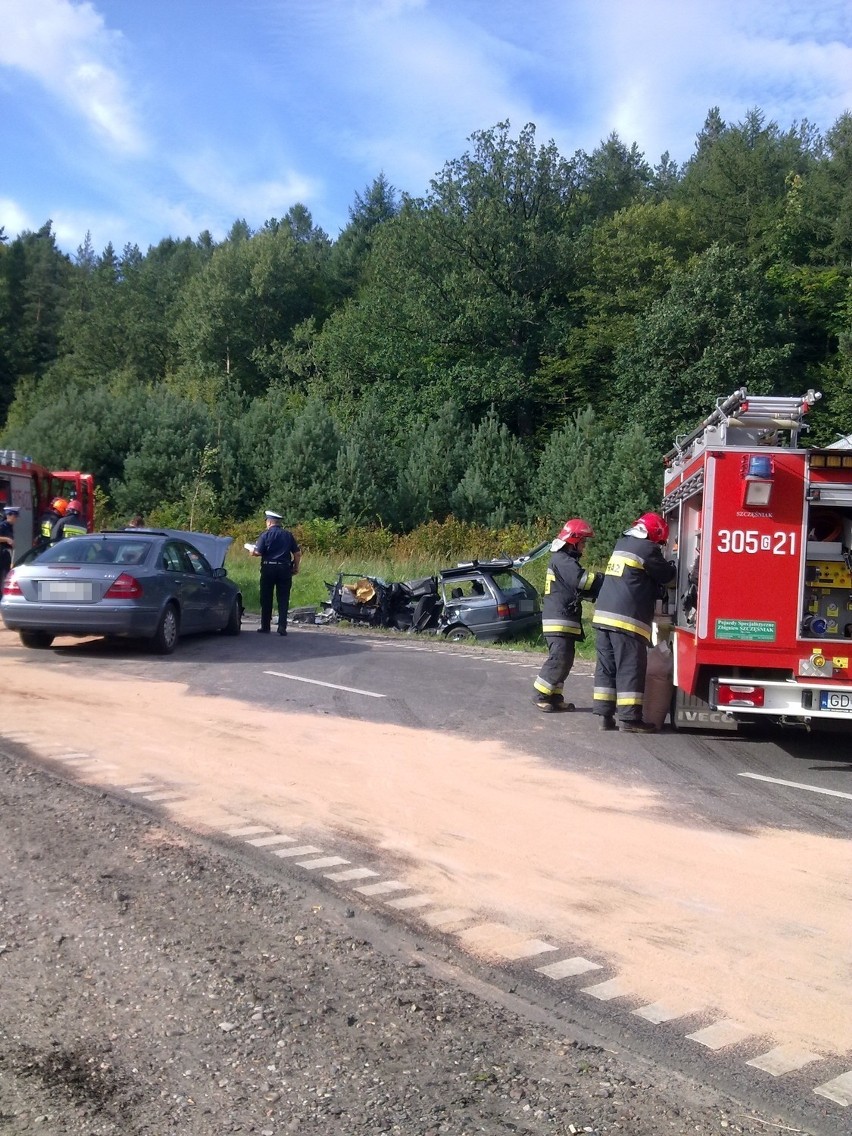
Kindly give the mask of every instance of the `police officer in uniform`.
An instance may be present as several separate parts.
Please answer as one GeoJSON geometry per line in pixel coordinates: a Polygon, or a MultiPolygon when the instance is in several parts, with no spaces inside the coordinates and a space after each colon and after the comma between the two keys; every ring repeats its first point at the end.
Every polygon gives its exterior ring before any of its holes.
{"type": "Polygon", "coordinates": [[[14,524],[17,520],[20,512],[19,508],[14,506],[4,506],[3,511],[3,518],[0,522],[0,592],[12,564],[14,549],[14,524]]]}
{"type": "Polygon", "coordinates": [[[79,500],[73,498],[68,501],[64,516],[54,524],[51,535],[51,541],[55,543],[67,537],[86,535],[87,531],[86,523],[82,516],[82,506],[79,500]]]}
{"type": "Polygon", "coordinates": [[[261,633],[270,633],[274,597],[277,601],[278,615],[278,635],[287,635],[287,618],[292,580],[292,576],[298,572],[301,558],[301,551],[292,532],[283,528],[281,515],[268,509],[265,513],[266,528],[255,544],[251,554],[261,558],[260,585],[261,625],[257,630],[261,633]]]}
{"type": "Polygon", "coordinates": [[[579,562],[586,543],[594,534],[590,525],[579,517],[567,521],[551,545],[552,555],[547,569],[542,608],[542,627],[549,654],[534,683],[536,707],[544,712],[574,711],[574,704],[563,700],[563,686],[573,664],[577,641],[584,638],[582,619],[582,599],[595,599],[602,583],[602,575],[586,571],[579,562]]]}
{"type": "Polygon", "coordinates": [[[596,629],[597,659],[593,691],[594,712],[601,716],[601,729],[612,730],[618,728],[631,732],[651,733],[657,728],[642,719],[647,661],[647,647],[651,640],[655,603],[661,588],[670,584],[676,573],[676,566],[666,561],[660,548],[668,540],[669,530],[666,521],[657,513],[644,513],[618,540],[608,562],[592,623],[596,629]]]}

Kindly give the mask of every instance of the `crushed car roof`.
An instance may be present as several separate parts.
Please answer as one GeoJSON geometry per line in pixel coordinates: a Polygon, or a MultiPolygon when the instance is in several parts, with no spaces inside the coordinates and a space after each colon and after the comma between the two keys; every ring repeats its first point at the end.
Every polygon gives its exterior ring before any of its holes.
{"type": "Polygon", "coordinates": [[[531,550],[517,557],[506,556],[489,560],[475,560],[459,562],[456,566],[439,570],[438,576],[443,577],[456,577],[474,571],[492,573],[520,567],[537,559],[550,549],[551,541],[545,540],[531,550]]]}

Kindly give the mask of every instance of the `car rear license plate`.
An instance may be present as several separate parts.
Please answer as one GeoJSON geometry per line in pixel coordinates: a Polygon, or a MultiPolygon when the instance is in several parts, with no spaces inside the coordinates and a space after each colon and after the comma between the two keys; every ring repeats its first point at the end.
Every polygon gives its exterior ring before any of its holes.
{"type": "Polygon", "coordinates": [[[49,602],[91,602],[93,595],[93,586],[91,582],[61,580],[41,581],[39,593],[39,600],[49,602]]]}
{"type": "Polygon", "coordinates": [[[530,599],[523,599],[518,602],[517,607],[519,614],[529,614],[533,612],[534,608],[534,602],[530,599]]]}
{"type": "Polygon", "coordinates": [[[820,709],[848,714],[852,714],[852,693],[836,691],[826,691],[824,690],[820,692],[820,709]]]}

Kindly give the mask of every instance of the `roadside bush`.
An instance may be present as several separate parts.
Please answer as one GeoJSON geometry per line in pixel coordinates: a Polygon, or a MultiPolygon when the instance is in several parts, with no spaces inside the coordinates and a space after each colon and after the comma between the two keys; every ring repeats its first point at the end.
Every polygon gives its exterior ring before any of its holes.
{"type": "Polygon", "coordinates": [[[429,522],[397,538],[395,544],[396,554],[403,558],[431,558],[445,566],[458,560],[494,558],[502,554],[519,555],[540,542],[547,534],[543,525],[524,526],[516,524],[498,528],[489,528],[470,522],[461,521],[452,516],[441,522],[435,521],[429,522]]]}

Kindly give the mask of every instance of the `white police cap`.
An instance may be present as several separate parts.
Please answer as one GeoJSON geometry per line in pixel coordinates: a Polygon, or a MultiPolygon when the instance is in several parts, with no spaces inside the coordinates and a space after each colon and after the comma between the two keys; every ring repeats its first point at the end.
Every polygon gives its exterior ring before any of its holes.
{"type": "Polygon", "coordinates": [[[12,515],[16,515],[16,516],[20,514],[20,508],[15,506],[4,506],[3,509],[4,514],[8,516],[12,515]]]}
{"type": "Polygon", "coordinates": [[[268,519],[279,520],[283,520],[282,515],[275,512],[271,510],[265,510],[265,517],[268,519]]]}

